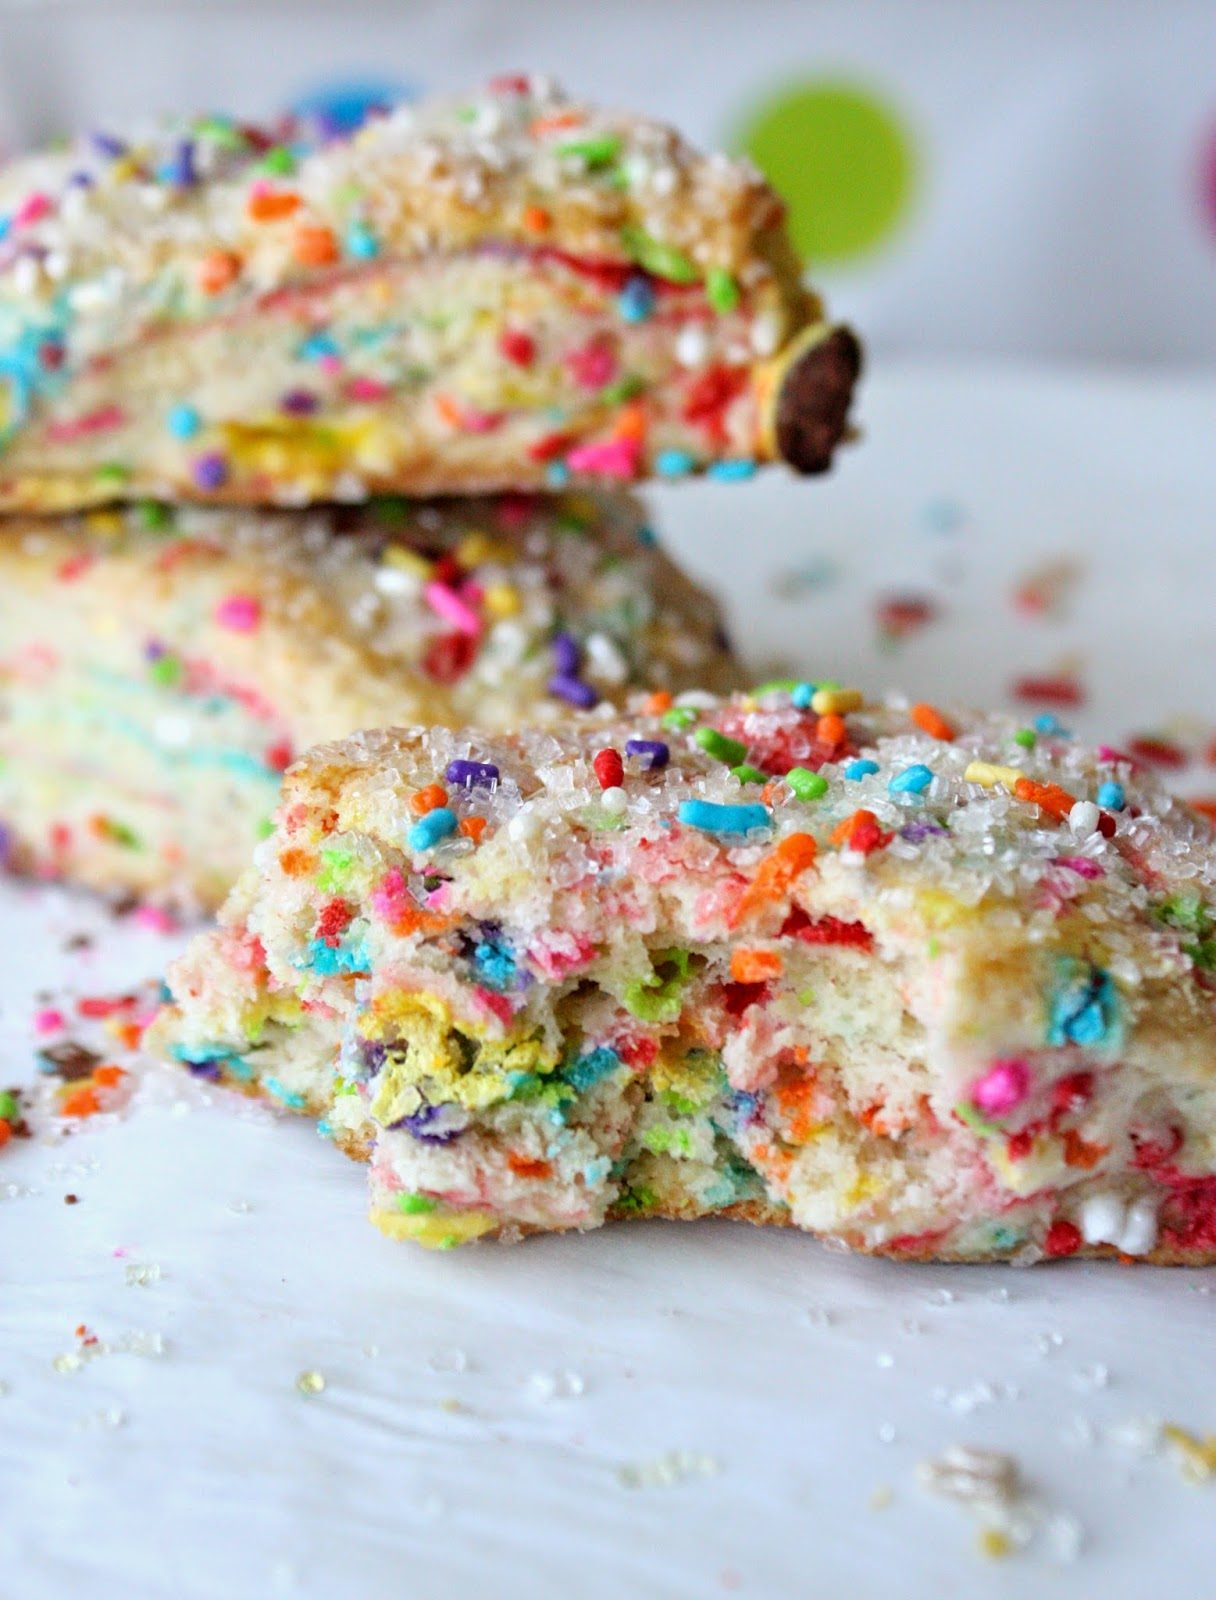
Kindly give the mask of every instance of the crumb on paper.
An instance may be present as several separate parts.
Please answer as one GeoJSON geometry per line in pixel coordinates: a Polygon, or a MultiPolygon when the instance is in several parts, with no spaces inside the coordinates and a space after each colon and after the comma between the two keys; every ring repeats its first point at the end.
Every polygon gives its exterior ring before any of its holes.
{"type": "Polygon", "coordinates": [[[617,1481],[623,1488],[638,1489],[673,1486],[693,1479],[714,1476],[721,1470],[718,1460],[710,1454],[677,1449],[672,1449],[657,1456],[623,1464],[617,1470],[617,1481]]]}

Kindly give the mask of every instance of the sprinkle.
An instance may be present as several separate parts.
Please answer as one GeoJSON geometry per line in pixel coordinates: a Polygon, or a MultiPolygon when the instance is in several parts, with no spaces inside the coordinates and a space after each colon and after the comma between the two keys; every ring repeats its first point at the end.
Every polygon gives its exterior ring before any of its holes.
{"type": "Polygon", "coordinates": [[[1051,713],[1043,713],[1034,719],[1034,729],[1039,735],[1066,738],[1071,737],[1069,731],[1065,729],[1056,716],[1051,713]]]}
{"type": "Polygon", "coordinates": [[[498,337],[498,349],[505,359],[513,365],[527,369],[534,363],[537,351],[535,341],[532,336],[522,329],[504,328],[498,337]]]}
{"type": "Polygon", "coordinates": [[[448,796],[442,784],[431,783],[418,790],[411,798],[409,804],[415,815],[421,816],[446,805],[448,796]]]}
{"type": "Polygon", "coordinates": [[[1108,810],[1121,811],[1125,808],[1126,802],[1125,790],[1121,784],[1113,780],[1105,780],[1098,788],[1096,799],[1099,806],[1108,810]]]}
{"type": "Polygon", "coordinates": [[[1188,755],[1184,750],[1164,739],[1148,736],[1142,736],[1128,740],[1128,753],[1137,761],[1147,764],[1175,770],[1185,767],[1188,763],[1188,755]]]}
{"type": "Polygon", "coordinates": [[[434,580],[424,584],[423,595],[433,611],[463,634],[475,637],[481,632],[481,619],[450,585],[434,580]]]}
{"type": "Polygon", "coordinates": [[[613,440],[584,444],[570,451],[567,457],[568,469],[573,472],[626,481],[636,477],[640,461],[640,446],[637,440],[630,438],[618,438],[613,440]]]}
{"type": "Polygon", "coordinates": [[[1057,785],[1034,782],[1021,775],[1013,787],[1013,792],[1018,799],[1035,804],[1058,821],[1064,820],[1071,812],[1076,802],[1075,797],[1057,785]]]}
{"type": "Polygon", "coordinates": [[[218,625],[237,633],[249,633],[255,631],[260,624],[262,613],[261,603],[256,597],[248,594],[236,593],[226,597],[217,604],[214,613],[214,619],[218,625]]]}
{"type": "Polygon", "coordinates": [[[748,752],[745,745],[720,733],[711,727],[706,726],[697,729],[693,736],[695,743],[709,755],[729,766],[737,765],[745,759],[748,752]]]}
{"type": "Polygon", "coordinates": [[[771,814],[766,806],[758,804],[721,804],[696,799],[679,802],[678,819],[682,824],[706,832],[723,835],[740,835],[771,826],[771,814]]]}
{"type": "Polygon", "coordinates": [[[675,339],[675,354],[680,365],[688,369],[694,369],[704,366],[710,356],[710,340],[707,332],[700,323],[691,322],[683,324],[675,339]]]}
{"type": "Polygon", "coordinates": [[[1068,814],[1068,821],[1070,829],[1076,836],[1083,839],[1091,837],[1098,829],[1101,817],[1100,808],[1091,801],[1079,800],[1072,807],[1068,814]]]}
{"type": "Polygon", "coordinates": [[[626,743],[626,755],[643,760],[648,770],[657,771],[666,767],[670,758],[670,748],[664,741],[629,738],[626,743]]]}
{"type": "Polygon", "coordinates": [[[572,634],[563,631],[555,635],[551,644],[554,666],[557,673],[564,676],[577,676],[581,662],[581,649],[578,641],[572,634]]]}
{"type": "Polygon", "coordinates": [[[609,786],[602,791],[601,802],[605,811],[614,814],[621,814],[627,809],[628,801],[628,796],[624,788],[619,786],[609,786]]]}
{"type": "Polygon", "coordinates": [[[494,763],[482,762],[465,759],[456,759],[449,763],[445,773],[446,782],[461,787],[492,787],[497,784],[500,776],[499,768],[494,763]]]}
{"type": "Polygon", "coordinates": [[[955,728],[935,707],[927,703],[916,703],[911,708],[910,715],[914,724],[932,737],[945,742],[953,741],[955,735],[955,728]]]}
{"type": "Polygon", "coordinates": [[[785,776],[785,781],[798,800],[807,802],[819,799],[828,792],[829,782],[819,773],[803,767],[794,767],[785,776]]]}
{"type": "Polygon", "coordinates": [[[279,408],[284,414],[294,416],[308,416],[319,410],[320,402],[316,394],[309,390],[296,388],[289,390],[282,395],[279,401],[279,408]]]}
{"type": "Polygon", "coordinates": [[[750,784],[766,784],[768,780],[768,774],[749,764],[743,763],[731,767],[731,775],[741,783],[750,784]]]}
{"type": "Polygon", "coordinates": [[[988,788],[1003,784],[1011,788],[1022,779],[1023,775],[1019,770],[1011,767],[979,761],[971,761],[965,769],[963,775],[964,781],[988,788]]]}
{"type": "Polygon", "coordinates": [[[410,828],[407,838],[409,848],[416,852],[428,850],[457,830],[458,820],[454,812],[446,806],[440,806],[428,812],[410,828]]]}
{"type": "Polygon", "coordinates": [[[689,257],[679,250],[658,240],[638,226],[629,225],[621,230],[621,243],[630,257],[655,277],[677,284],[691,284],[697,282],[699,276],[696,266],[689,257]]]}
{"type": "Polygon", "coordinates": [[[340,257],[338,242],[331,229],[324,225],[308,224],[298,227],[292,240],[292,252],[296,262],[303,266],[320,267],[334,264],[340,257]]]}
{"type": "Polygon", "coordinates": [[[780,976],[783,966],[781,955],[775,951],[737,947],[732,951],[730,963],[730,975],[734,982],[748,984],[765,982],[780,976]]]}
{"type": "Polygon", "coordinates": [[[707,477],[719,482],[739,482],[749,479],[755,475],[757,470],[757,463],[751,459],[729,459],[711,463],[707,469],[707,477]]]}
{"type": "Polygon", "coordinates": [[[688,451],[672,448],[660,451],[655,459],[655,469],[659,476],[666,478],[677,478],[688,475],[695,470],[696,460],[688,451]]]}
{"type": "Polygon", "coordinates": [[[43,192],[35,191],[25,197],[12,214],[11,224],[14,229],[18,229],[33,225],[50,214],[53,208],[51,198],[43,192]]]}
{"type": "Polygon", "coordinates": [[[547,688],[550,693],[580,709],[590,709],[598,703],[599,696],[595,688],[579,679],[567,675],[558,674],[549,679],[547,688]]]}
{"type": "Polygon", "coordinates": [[[211,452],[196,458],[191,465],[191,473],[196,487],[206,492],[217,490],[227,482],[229,475],[228,463],[223,455],[215,452],[211,452]]]}
{"type": "Polygon", "coordinates": [[[1032,729],[1024,728],[1016,731],[1013,735],[1014,742],[1025,749],[1034,749],[1037,741],[1036,733],[1032,729]]]}
{"type": "Polygon", "coordinates": [[[989,1071],[971,1085],[970,1101],[984,1116],[997,1117],[1004,1116],[1021,1104],[1029,1092],[1031,1079],[1030,1068],[1020,1059],[994,1061],[989,1071]]]}
{"type": "Polygon", "coordinates": [[[199,288],[204,294],[213,295],[219,293],[236,280],[242,269],[242,258],[233,252],[218,250],[210,253],[200,261],[196,270],[196,280],[199,288]]]}
{"type": "Polygon", "coordinates": [[[597,752],[593,759],[593,768],[602,791],[618,787],[624,782],[624,768],[621,756],[616,749],[609,747],[597,752]]]}
{"type": "Polygon", "coordinates": [[[1071,1043],[1083,1046],[1117,1043],[1119,1031],[1118,997],[1111,976],[1102,969],[1079,958],[1061,957],[1057,963],[1056,986],[1050,998],[1050,1015],[1046,1043],[1056,1047],[1071,1043]]]}
{"type": "Polygon", "coordinates": [[[730,273],[722,267],[712,267],[707,274],[705,285],[707,298],[715,311],[724,314],[731,312],[737,307],[740,298],[738,285],[730,273]]]}
{"type": "Polygon", "coordinates": [[[1083,690],[1075,679],[1065,676],[1044,676],[1026,675],[1014,682],[1013,694],[1019,699],[1042,702],[1064,706],[1076,706],[1081,704],[1084,698],[1083,690]]]}
{"type": "Polygon", "coordinates": [[[843,770],[843,777],[847,780],[856,781],[879,771],[879,764],[872,760],[859,758],[848,763],[843,770]]]}
{"type": "Polygon", "coordinates": [[[811,698],[811,707],[818,716],[832,715],[842,715],[859,709],[864,703],[864,697],[859,690],[819,688],[811,698]]]}
{"type": "Polygon", "coordinates": [[[739,899],[729,920],[732,928],[760,906],[787,899],[794,882],[816,862],[818,850],[814,837],[801,831],[786,836],[760,863],[754,877],[739,899]]]}
{"type": "Polygon", "coordinates": [[[250,219],[259,222],[269,222],[281,220],[292,215],[299,209],[301,203],[300,196],[290,191],[276,190],[259,183],[250,191],[246,204],[246,209],[250,219]]]}
{"type": "Polygon", "coordinates": [[[347,254],[358,260],[372,260],[379,254],[380,246],[375,236],[366,224],[356,222],[349,226],[342,241],[347,254]]]}
{"type": "Polygon", "coordinates": [[[323,1393],[326,1387],[326,1379],[322,1373],[314,1369],[310,1369],[301,1372],[296,1379],[296,1388],[303,1395],[310,1397],[323,1393]]]}
{"type": "Polygon", "coordinates": [[[881,829],[875,816],[869,809],[861,808],[840,823],[830,836],[832,843],[854,852],[867,855],[889,843],[893,835],[881,829]]]}
{"type": "Polygon", "coordinates": [[[930,768],[922,764],[913,764],[891,778],[888,784],[888,792],[893,794],[906,793],[921,795],[933,780],[934,774],[930,768]]]}
{"type": "Polygon", "coordinates": [[[647,320],[652,313],[656,298],[653,286],[647,278],[639,276],[629,279],[617,299],[617,310],[626,323],[635,324],[647,320]]]}
{"type": "Polygon", "coordinates": [[[613,133],[579,139],[568,140],[556,146],[556,153],[560,158],[578,161],[588,170],[596,170],[611,164],[620,152],[621,139],[613,133]]]}
{"type": "Polygon", "coordinates": [[[790,696],[791,704],[797,709],[806,709],[810,708],[818,686],[809,682],[803,681],[794,684],[790,690],[790,696]]]}

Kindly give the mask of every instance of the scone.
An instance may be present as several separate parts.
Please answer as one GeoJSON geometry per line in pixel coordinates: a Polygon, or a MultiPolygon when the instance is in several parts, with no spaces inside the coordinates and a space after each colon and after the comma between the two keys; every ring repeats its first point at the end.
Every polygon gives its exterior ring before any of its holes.
{"type": "Polygon", "coordinates": [[[169,974],[174,1001],[154,1026],[156,1046],[197,1071],[313,1113],[350,1153],[371,1157],[372,1218],[388,1233],[442,1246],[481,1236],[595,1227],[611,1216],[730,1216],[793,1225],[850,1248],[908,1259],[1025,1261],[1097,1252],[1162,1263],[1216,1260],[1216,844],[1210,826],[1114,749],[1080,749],[1050,717],[1034,730],[1009,719],[892,700],[878,705],[833,684],[779,683],[733,699],[686,695],[668,708],[586,715],[556,730],[491,739],[469,732],[380,731],[314,751],[289,772],[276,828],[210,931],[169,974]]]}
{"type": "Polygon", "coordinates": [[[467,97],[397,110],[353,135],[312,149],[225,118],[207,117],[126,141],[103,134],[0,170],[0,509],[66,510],[135,496],[252,503],[363,499],[369,492],[461,493],[713,470],[729,479],[779,456],[804,473],[824,471],[844,433],[860,354],[851,333],[827,325],[819,299],[804,289],[777,197],[750,166],[696,152],[664,125],[571,102],[544,79],[511,76],[467,97]]]}
{"type": "Polygon", "coordinates": [[[621,494],[570,493],[551,498],[530,496],[423,504],[389,501],[364,508],[283,513],[145,507],[55,523],[16,518],[0,524],[0,820],[7,859],[14,868],[183,905],[216,906],[245,865],[275,806],[282,770],[308,745],[372,724],[441,722],[499,729],[530,719],[543,725],[642,685],[684,687],[708,672],[725,685],[738,682],[715,605],[659,552],[636,504],[621,494]]]}

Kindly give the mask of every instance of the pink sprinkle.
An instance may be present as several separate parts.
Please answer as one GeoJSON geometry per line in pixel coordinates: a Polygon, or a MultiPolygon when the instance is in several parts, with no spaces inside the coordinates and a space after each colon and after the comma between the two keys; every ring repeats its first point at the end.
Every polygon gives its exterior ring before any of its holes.
{"type": "Polygon", "coordinates": [[[636,477],[640,458],[640,441],[627,438],[619,438],[607,442],[586,444],[572,449],[567,456],[567,465],[574,472],[627,481],[636,477]]]}
{"type": "Polygon", "coordinates": [[[1053,864],[1067,869],[1088,880],[1094,880],[1105,876],[1105,869],[1097,862],[1085,857],[1061,857],[1054,859],[1053,864]]]}
{"type": "Polygon", "coordinates": [[[53,1008],[47,1008],[36,1012],[34,1019],[34,1029],[37,1034],[43,1035],[58,1031],[66,1026],[66,1020],[62,1012],[53,1008]]]}
{"type": "Polygon", "coordinates": [[[1028,1065],[1019,1058],[994,1062],[990,1070],[971,1086],[970,1101],[982,1114],[1001,1117],[1011,1111],[1025,1099],[1029,1091],[1031,1075],[1028,1065]]]}
{"type": "Polygon", "coordinates": [[[399,868],[393,866],[371,892],[370,904],[378,917],[387,922],[393,922],[407,910],[411,900],[404,876],[399,868]]]}
{"type": "Polygon", "coordinates": [[[133,919],[138,925],[153,932],[164,934],[170,934],[176,931],[178,926],[174,918],[162,908],[146,904],[138,907],[133,919]]]}
{"type": "Polygon", "coordinates": [[[349,399],[359,402],[377,402],[386,398],[391,392],[390,386],[367,376],[355,376],[345,386],[345,393],[349,399]]]}
{"type": "Polygon", "coordinates": [[[35,224],[51,212],[52,204],[50,197],[44,192],[35,191],[30,193],[18,207],[12,218],[14,227],[20,228],[35,224]]]}
{"type": "Polygon", "coordinates": [[[81,437],[90,436],[122,426],[127,421],[125,413],[120,406],[110,405],[73,419],[48,422],[45,435],[53,442],[70,442],[81,437]]]}
{"type": "Polygon", "coordinates": [[[261,605],[256,597],[244,594],[233,594],[221,601],[215,609],[214,618],[217,624],[237,633],[249,633],[256,630],[261,620],[261,605]]]}
{"type": "Polygon", "coordinates": [[[476,612],[472,610],[451,586],[438,581],[432,580],[425,585],[423,591],[424,597],[433,610],[461,633],[476,636],[481,632],[481,622],[476,612]]]}
{"type": "Polygon", "coordinates": [[[341,372],[342,360],[338,354],[327,354],[320,357],[317,364],[324,373],[331,375],[341,372]]]}
{"type": "Polygon", "coordinates": [[[459,422],[460,430],[476,434],[482,434],[492,432],[500,426],[504,419],[503,412],[489,412],[475,407],[465,406],[461,411],[459,422]]]}
{"type": "Polygon", "coordinates": [[[598,390],[613,381],[618,369],[617,357],[611,346],[601,339],[594,339],[585,345],[569,352],[565,358],[565,363],[572,378],[578,387],[593,391],[598,390]]]}

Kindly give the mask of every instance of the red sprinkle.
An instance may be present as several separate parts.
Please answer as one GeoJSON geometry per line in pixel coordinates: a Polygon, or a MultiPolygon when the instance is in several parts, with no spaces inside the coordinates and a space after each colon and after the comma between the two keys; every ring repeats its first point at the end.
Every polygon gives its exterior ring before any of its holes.
{"type": "Polygon", "coordinates": [[[342,899],[335,899],[328,902],[322,907],[317,920],[314,936],[332,948],[337,947],[343,934],[354,918],[354,908],[342,899]]]}
{"type": "Polygon", "coordinates": [[[850,946],[870,950],[874,942],[872,933],[860,922],[848,921],[831,916],[824,916],[811,920],[800,907],[796,907],[787,918],[780,930],[781,937],[793,937],[809,944],[850,946]]]}
{"type": "Polygon", "coordinates": [[[1128,749],[1133,758],[1147,764],[1176,770],[1187,765],[1190,759],[1185,751],[1168,741],[1150,736],[1132,738],[1128,743],[1128,749]]]}
{"type": "Polygon", "coordinates": [[[1054,1258],[1066,1257],[1076,1253],[1082,1243],[1082,1234],[1075,1224],[1062,1219],[1058,1219],[1050,1225],[1044,1241],[1044,1249],[1047,1256],[1054,1258]]]}
{"type": "Polygon", "coordinates": [[[1065,706],[1077,706],[1083,703],[1084,691],[1076,680],[1063,676],[1027,676],[1017,679],[1012,690],[1017,698],[1028,701],[1065,706]]]}
{"type": "Polygon", "coordinates": [[[593,759],[593,767],[602,790],[621,786],[624,779],[624,770],[622,758],[615,749],[608,747],[599,751],[593,759]]]}
{"type": "Polygon", "coordinates": [[[530,367],[535,359],[536,353],[535,340],[527,332],[517,329],[505,328],[499,336],[499,349],[504,358],[513,364],[525,368],[530,367]]]}

